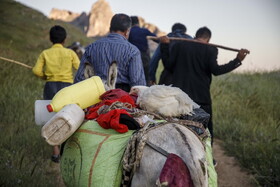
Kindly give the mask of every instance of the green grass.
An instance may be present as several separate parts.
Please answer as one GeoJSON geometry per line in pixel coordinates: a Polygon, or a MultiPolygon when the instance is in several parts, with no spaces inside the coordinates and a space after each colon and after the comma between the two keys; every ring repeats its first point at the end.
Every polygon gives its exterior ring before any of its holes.
{"type": "Polygon", "coordinates": [[[224,146],[228,153],[236,157],[243,166],[251,171],[255,178],[261,186],[280,186],[280,96],[280,71],[275,72],[267,73],[243,74],[231,74],[215,77],[213,81],[212,89],[214,129],[216,136],[224,141],[224,146]]]}
{"type": "MultiPolygon", "coordinates": [[[[41,136],[41,127],[36,125],[34,121],[34,105],[35,101],[42,98],[43,88],[44,82],[33,75],[31,70],[22,66],[1,60],[0,61],[0,120],[0,135],[1,139],[0,144],[0,186],[58,186],[57,182],[53,173],[47,173],[49,159],[51,155],[52,147],[45,142],[41,136]]],[[[50,20],[40,13],[24,6],[11,0],[1,0],[0,5],[0,56],[22,62],[33,67],[41,51],[52,46],[48,33],[50,28],[55,24],[59,24],[66,28],[68,34],[65,46],[70,45],[73,41],[78,41],[85,46],[93,41],[88,38],[77,28],[65,23],[50,20]]]]}

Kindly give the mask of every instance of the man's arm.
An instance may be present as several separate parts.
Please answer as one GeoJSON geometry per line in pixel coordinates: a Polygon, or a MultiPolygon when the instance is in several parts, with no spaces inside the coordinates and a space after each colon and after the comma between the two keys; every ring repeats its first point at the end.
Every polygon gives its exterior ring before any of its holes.
{"type": "Polygon", "coordinates": [[[80,82],[81,81],[85,79],[84,75],[85,69],[85,63],[88,62],[87,57],[86,59],[87,50],[82,57],[80,62],[79,67],[77,71],[75,76],[74,83],[80,82]]]}
{"type": "MultiPolygon", "coordinates": [[[[245,58],[248,53],[249,55],[249,51],[246,49],[241,49],[238,53],[235,59],[232,60],[226,64],[220,65],[217,64],[217,53],[211,56],[210,61],[210,67],[212,74],[217,75],[219,75],[227,73],[235,69],[241,65],[243,63],[241,63],[245,58]]],[[[215,49],[217,50],[216,47],[215,49]]]]}
{"type": "Polygon", "coordinates": [[[46,78],[45,74],[44,74],[43,70],[45,63],[44,53],[42,52],[39,56],[35,65],[32,69],[32,71],[36,76],[40,77],[40,78],[45,80],[46,78]]]}

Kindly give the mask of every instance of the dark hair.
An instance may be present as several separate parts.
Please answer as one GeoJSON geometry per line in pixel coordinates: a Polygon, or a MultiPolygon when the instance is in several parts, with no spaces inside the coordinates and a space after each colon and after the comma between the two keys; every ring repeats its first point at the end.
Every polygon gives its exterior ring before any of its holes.
{"type": "Polygon", "coordinates": [[[211,33],[210,29],[209,29],[206,27],[202,27],[198,29],[196,33],[195,38],[211,38],[211,33]]]}
{"type": "Polygon", "coordinates": [[[188,30],[187,29],[185,25],[180,23],[175,23],[172,27],[172,32],[177,31],[175,30],[179,30],[184,33],[188,30]]]}
{"type": "Polygon", "coordinates": [[[61,43],[65,40],[67,35],[66,30],[62,27],[58,25],[53,26],[50,30],[49,35],[50,33],[50,38],[51,42],[55,44],[56,43],[61,43]]]}
{"type": "Polygon", "coordinates": [[[128,15],[124,14],[116,14],[112,17],[110,25],[110,32],[115,31],[113,32],[120,31],[125,32],[127,30],[131,27],[131,19],[128,15]]]}
{"type": "Polygon", "coordinates": [[[130,17],[132,22],[132,26],[139,24],[139,20],[137,16],[132,16],[130,17]]]}

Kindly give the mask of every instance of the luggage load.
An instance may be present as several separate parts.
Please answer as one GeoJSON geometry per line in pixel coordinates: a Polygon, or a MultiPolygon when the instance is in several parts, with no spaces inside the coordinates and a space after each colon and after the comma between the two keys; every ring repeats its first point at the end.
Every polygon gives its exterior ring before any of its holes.
{"type": "Polygon", "coordinates": [[[44,125],[57,113],[55,112],[49,112],[46,107],[46,105],[50,104],[51,100],[36,100],[35,103],[35,108],[34,112],[35,118],[35,124],[38,125],[44,125]]]}
{"type": "Polygon", "coordinates": [[[83,110],[76,104],[69,104],[64,107],[51,118],[42,128],[41,132],[42,138],[43,136],[48,144],[52,145],[59,145],[61,144],[67,139],[77,130],[84,120],[85,115],[83,110]]]}
{"type": "Polygon", "coordinates": [[[134,131],[130,130],[125,133],[119,133],[112,129],[103,129],[95,120],[90,120],[80,126],[80,127],[66,142],[63,152],[60,164],[62,177],[66,186],[89,186],[93,187],[108,186],[120,186],[122,177],[122,164],[121,162],[124,151],[131,136],[134,131]]]}
{"type": "Polygon", "coordinates": [[[68,104],[75,104],[79,105],[82,109],[84,109],[99,102],[100,102],[99,96],[103,94],[105,91],[104,85],[100,77],[96,76],[92,76],[94,77],[89,78],[77,83],[62,89],[56,94],[49,105],[47,105],[47,108],[49,112],[57,112],[62,109],[62,108],[68,104]]]}

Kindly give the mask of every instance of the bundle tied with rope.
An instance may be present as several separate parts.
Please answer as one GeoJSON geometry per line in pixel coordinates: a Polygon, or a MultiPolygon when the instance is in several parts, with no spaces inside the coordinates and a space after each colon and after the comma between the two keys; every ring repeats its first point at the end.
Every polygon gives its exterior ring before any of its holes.
{"type": "Polygon", "coordinates": [[[158,128],[167,124],[173,123],[181,125],[187,128],[195,134],[204,146],[205,147],[205,140],[210,137],[210,132],[205,129],[201,123],[193,121],[187,120],[179,120],[167,119],[163,122],[146,124],[144,127],[134,132],[131,137],[125,150],[122,162],[123,167],[122,186],[123,187],[131,186],[130,185],[131,180],[136,170],[140,165],[140,163],[143,153],[144,148],[146,144],[158,152],[159,152],[164,155],[167,156],[169,153],[159,147],[155,145],[151,142],[148,139],[147,133],[152,130],[156,128],[158,128]],[[194,129],[200,129],[200,132],[199,132],[194,129]]]}

